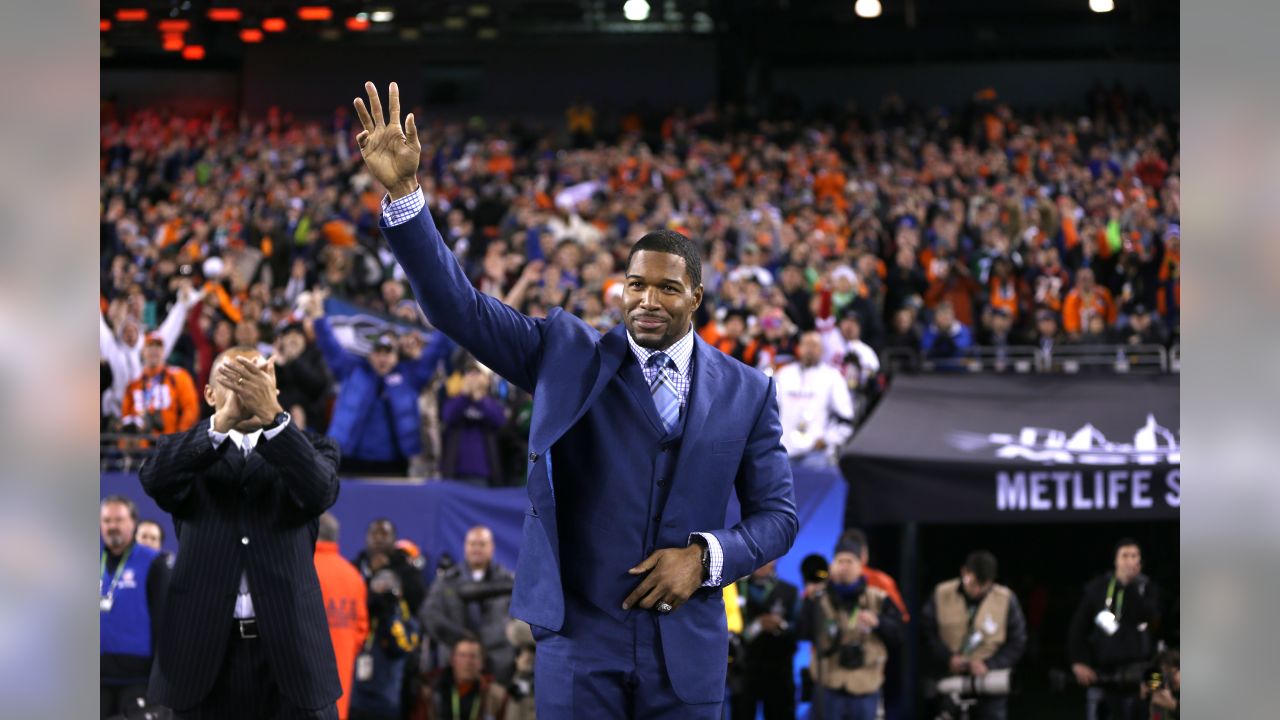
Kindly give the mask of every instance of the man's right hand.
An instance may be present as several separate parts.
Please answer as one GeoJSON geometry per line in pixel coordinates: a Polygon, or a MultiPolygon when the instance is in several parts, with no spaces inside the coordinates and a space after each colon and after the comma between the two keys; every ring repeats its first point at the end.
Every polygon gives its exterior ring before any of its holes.
{"type": "Polygon", "coordinates": [[[953,674],[963,674],[968,672],[969,664],[969,660],[962,655],[952,655],[948,664],[949,670],[953,674]]]}
{"type": "Polygon", "coordinates": [[[1090,667],[1082,663],[1076,663],[1072,665],[1072,671],[1075,676],[1078,683],[1082,686],[1087,687],[1097,682],[1097,676],[1094,670],[1090,667]]]}
{"type": "Polygon", "coordinates": [[[364,100],[357,98],[353,102],[363,128],[356,139],[366,166],[370,173],[389,191],[392,201],[413,193],[418,187],[416,174],[421,158],[421,147],[413,114],[408,114],[403,130],[400,121],[400,105],[398,87],[394,82],[389,85],[389,116],[384,119],[383,110],[375,85],[366,81],[365,88],[369,98],[369,109],[365,108],[364,100]]]}
{"type": "Polygon", "coordinates": [[[212,428],[219,433],[225,434],[245,420],[251,417],[251,413],[247,413],[242,406],[236,393],[227,386],[229,385],[216,378],[211,382],[220,382],[227,391],[223,396],[223,403],[216,409],[211,421],[212,428]]]}

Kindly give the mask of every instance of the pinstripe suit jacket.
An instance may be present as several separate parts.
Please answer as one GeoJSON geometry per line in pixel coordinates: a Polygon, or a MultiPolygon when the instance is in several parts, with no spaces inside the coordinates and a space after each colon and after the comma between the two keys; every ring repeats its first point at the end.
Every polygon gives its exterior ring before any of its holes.
{"type": "Polygon", "coordinates": [[[335,503],[339,489],[337,470],[340,452],[333,440],[289,426],[271,440],[261,438],[247,460],[232,441],[214,448],[208,434],[210,420],[204,419],[188,432],[161,437],[155,455],[139,470],[143,488],[173,519],[179,546],[159,634],[149,693],[153,702],[181,710],[196,706],[206,697],[218,675],[231,633],[240,574],[246,572],[263,647],[284,699],[296,707],[310,709],[332,705],[341,693],[321,592],[313,561],[319,515],[335,503]]]}

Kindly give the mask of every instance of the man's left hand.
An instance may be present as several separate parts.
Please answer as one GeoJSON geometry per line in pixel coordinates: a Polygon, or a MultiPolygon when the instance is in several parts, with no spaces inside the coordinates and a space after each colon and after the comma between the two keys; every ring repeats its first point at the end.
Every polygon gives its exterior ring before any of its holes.
{"type": "Polygon", "coordinates": [[[969,671],[972,676],[977,677],[983,677],[989,670],[984,661],[977,659],[972,659],[969,663],[969,671]]]}
{"type": "Polygon", "coordinates": [[[638,606],[649,610],[661,602],[666,602],[674,608],[680,607],[702,584],[701,546],[693,544],[684,548],[669,548],[658,550],[628,572],[633,575],[648,573],[637,588],[622,603],[623,610],[638,606]]]}

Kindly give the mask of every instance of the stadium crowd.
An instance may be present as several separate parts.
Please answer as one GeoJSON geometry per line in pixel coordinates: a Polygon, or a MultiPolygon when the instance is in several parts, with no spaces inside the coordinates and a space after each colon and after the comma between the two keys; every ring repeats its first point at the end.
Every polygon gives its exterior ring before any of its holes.
{"type": "MultiPolygon", "coordinates": [[[[646,118],[634,112],[606,118],[582,103],[569,109],[564,126],[545,129],[510,121],[424,122],[422,187],[439,229],[477,287],[534,317],[562,306],[604,332],[621,321],[621,274],[630,244],[649,230],[666,226],[692,237],[703,253],[705,299],[694,320],[702,338],[725,353],[777,376],[786,448],[798,462],[829,463],[883,387],[888,353],[945,368],[979,348],[1169,345],[1178,342],[1180,302],[1179,147],[1177,118],[1120,88],[1097,90],[1084,113],[1020,112],[985,90],[961,110],[919,109],[892,95],[874,110],[828,109],[806,116],[716,106],[646,118]]],[[[101,136],[101,358],[104,455],[146,448],[147,435],[185,430],[211,411],[201,396],[215,355],[231,346],[251,346],[275,358],[281,402],[299,426],[329,434],[342,447],[343,473],[448,477],[487,486],[521,483],[531,400],[429,328],[378,230],[383,192],[363,168],[347,111],[319,123],[274,110],[264,118],[180,117],[158,110],[119,115],[105,108],[101,136]],[[347,322],[354,312],[386,320],[375,327],[347,322]]],[[[387,522],[374,520],[347,587],[351,598],[345,641],[358,685],[350,717],[426,717],[460,693],[477,707],[529,708],[533,647],[527,629],[507,624],[503,593],[511,574],[492,562],[493,538],[483,527],[467,535],[465,562],[433,578],[387,522]]],[[[844,637],[826,637],[810,620],[823,614],[855,612],[871,658],[895,655],[909,617],[896,590],[868,569],[865,537],[838,543],[828,578],[786,592],[769,567],[735,585],[740,659],[735,716],[754,717],[756,697],[741,698],[757,677],[789,671],[790,662],[752,668],[752,654],[794,653],[796,639],[814,640],[817,695],[856,714],[878,704],[885,672],[844,672],[844,637]]],[[[1017,662],[1020,612],[989,555],[975,554],[925,611],[929,649],[941,670],[982,675],[1017,662]],[[969,648],[963,619],[986,607],[990,596],[1006,634],[969,648]]],[[[1074,674],[1081,685],[1100,686],[1102,670],[1152,660],[1157,599],[1120,618],[1123,653],[1091,631],[1095,615],[1113,608],[1116,582],[1094,582],[1072,625],[1074,674]]],[[[107,499],[114,534],[104,532],[103,571],[111,584],[129,558],[126,527],[139,519],[127,502],[107,499]]],[[[1121,714],[1135,713],[1139,684],[1126,677],[1089,697],[1121,714]]],[[[1141,570],[1115,559],[1123,591],[1141,570]]],[[[336,543],[336,528],[324,526],[322,542],[336,543]]]]}
{"type": "MultiPolygon", "coordinates": [[[[620,272],[631,242],[655,227],[672,227],[694,238],[704,255],[705,301],[694,319],[704,340],[742,361],[771,372],[794,360],[803,332],[818,332],[821,362],[842,373],[860,418],[882,384],[880,358],[889,352],[946,363],[982,347],[1035,346],[1046,350],[1061,344],[1170,345],[1178,338],[1180,301],[1179,151],[1177,117],[1155,111],[1141,94],[1099,87],[1080,116],[1041,111],[1020,114],[985,91],[960,111],[915,108],[893,95],[872,111],[830,109],[807,117],[766,117],[729,106],[648,118],[630,112],[606,122],[585,104],[571,107],[565,127],[542,130],[516,122],[437,123],[423,127],[423,187],[436,224],[478,287],[533,316],[562,305],[604,331],[620,321],[620,272]]],[[[209,411],[200,397],[215,353],[232,345],[250,345],[277,356],[285,405],[304,426],[332,433],[356,469],[431,476],[448,474],[501,484],[519,475],[529,399],[431,336],[377,227],[383,193],[360,163],[349,113],[339,109],[328,122],[307,122],[273,110],[266,118],[178,117],[161,111],[103,115],[101,145],[103,430],[148,433],[181,430],[209,411]],[[354,347],[368,358],[343,356],[320,320],[326,295],[400,323],[354,347]],[[387,377],[403,370],[423,396],[415,404],[403,388],[376,398],[387,377]],[[377,417],[375,398],[389,409],[361,441],[349,429],[377,417]],[[446,383],[417,365],[447,359],[446,383]]]]}

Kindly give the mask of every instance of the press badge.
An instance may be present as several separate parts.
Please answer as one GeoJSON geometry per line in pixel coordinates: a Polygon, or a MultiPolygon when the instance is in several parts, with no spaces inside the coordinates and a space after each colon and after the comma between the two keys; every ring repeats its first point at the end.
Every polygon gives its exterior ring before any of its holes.
{"type": "Polygon", "coordinates": [[[100,612],[110,612],[112,608],[113,604],[113,598],[108,596],[109,597],[100,597],[100,612]]]}
{"type": "Polygon", "coordinates": [[[982,628],[984,633],[988,635],[994,635],[998,630],[998,625],[991,615],[987,615],[984,620],[982,628]]]}
{"type": "Polygon", "coordinates": [[[373,657],[368,653],[361,653],[357,658],[355,668],[355,678],[359,681],[368,681],[372,678],[373,672],[373,657]]]}

